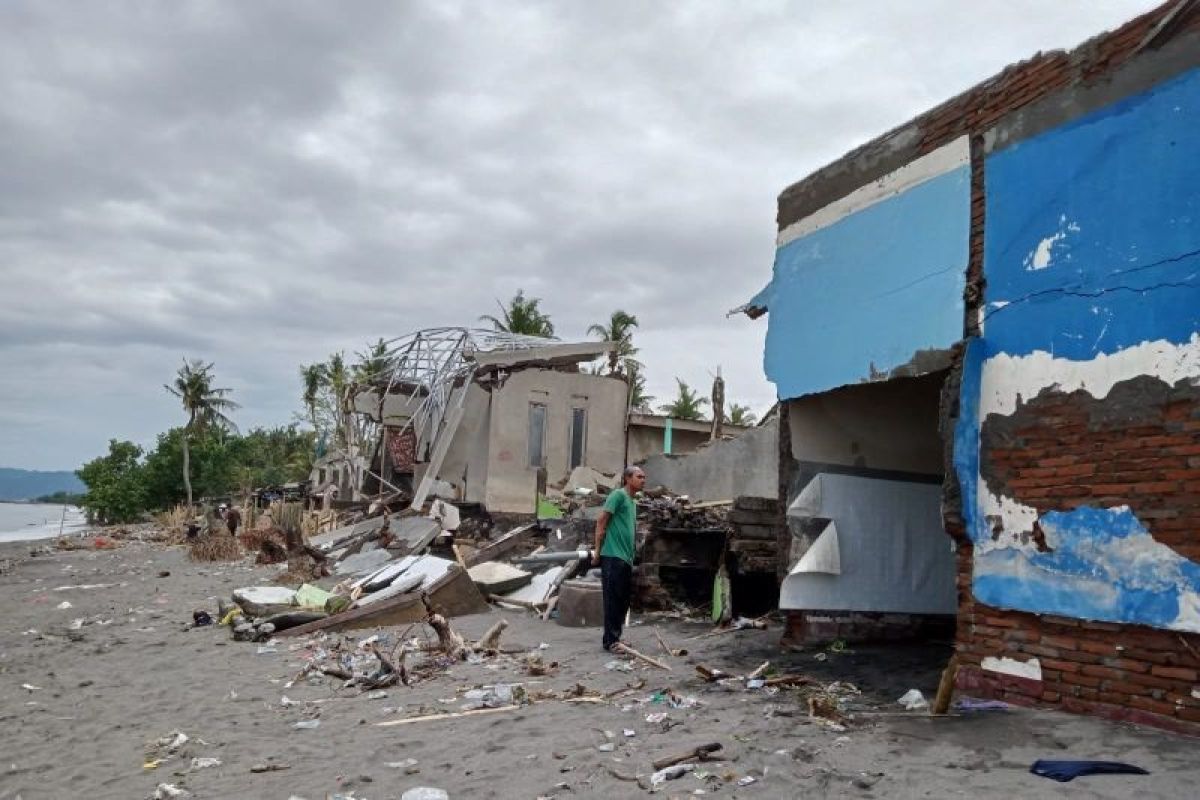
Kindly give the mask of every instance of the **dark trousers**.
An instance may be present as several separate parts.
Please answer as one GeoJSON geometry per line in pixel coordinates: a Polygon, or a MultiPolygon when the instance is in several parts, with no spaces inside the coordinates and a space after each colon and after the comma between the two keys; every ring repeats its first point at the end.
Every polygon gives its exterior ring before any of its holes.
{"type": "Polygon", "coordinates": [[[600,556],[602,581],[604,617],[603,646],[606,651],[613,644],[620,640],[625,619],[629,609],[632,592],[633,576],[632,565],[620,558],[612,556],[600,556]]]}

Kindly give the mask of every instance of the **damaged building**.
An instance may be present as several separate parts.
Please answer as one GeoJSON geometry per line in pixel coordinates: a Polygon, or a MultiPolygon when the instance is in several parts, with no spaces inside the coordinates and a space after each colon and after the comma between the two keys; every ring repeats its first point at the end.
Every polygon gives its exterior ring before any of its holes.
{"type": "Polygon", "coordinates": [[[772,282],[740,310],[769,317],[763,364],[780,397],[779,495],[787,556],[780,598],[792,640],[870,637],[955,626],[958,685],[971,693],[1195,731],[1200,721],[1200,209],[1200,3],[1171,2],[1069,52],[1040,53],[847,154],[781,193],[772,282]]]}
{"type": "Polygon", "coordinates": [[[491,512],[532,514],[547,485],[565,482],[573,469],[582,466],[613,475],[622,469],[628,387],[623,379],[584,372],[579,367],[610,352],[611,342],[563,342],[544,338],[462,328],[442,328],[419,331],[390,343],[386,370],[374,386],[363,387],[354,394],[354,411],[373,422],[366,440],[371,453],[362,486],[364,494],[398,492],[411,496],[412,507],[418,510],[431,494],[482,506],[491,512]]]}

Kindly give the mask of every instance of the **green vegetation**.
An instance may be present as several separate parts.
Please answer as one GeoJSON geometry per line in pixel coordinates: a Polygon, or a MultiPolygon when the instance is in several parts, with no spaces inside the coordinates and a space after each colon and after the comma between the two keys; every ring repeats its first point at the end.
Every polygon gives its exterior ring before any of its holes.
{"type": "Polygon", "coordinates": [[[509,302],[507,307],[497,301],[502,314],[501,318],[489,315],[482,315],[479,320],[491,323],[495,330],[509,333],[543,337],[554,337],[554,327],[548,315],[539,311],[540,298],[526,298],[522,289],[518,290],[516,294],[509,302]]]}
{"type": "Polygon", "coordinates": [[[700,397],[697,391],[691,389],[683,380],[676,378],[678,393],[672,402],[660,406],[660,410],[666,415],[675,419],[699,421],[704,420],[701,408],[709,403],[708,398],[700,397]]]}
{"type": "Polygon", "coordinates": [[[154,449],[146,453],[131,442],[110,441],[109,453],[85,464],[77,473],[87,486],[87,492],[79,502],[98,523],[130,522],[151,511],[168,509],[187,500],[189,483],[196,496],[212,497],[305,479],[311,470],[314,433],[291,426],[268,429],[256,428],[241,436],[214,427],[187,437],[183,428],[175,428],[159,435],[154,449]],[[190,470],[188,484],[182,479],[186,441],[190,470]]]}
{"type": "Polygon", "coordinates": [[[206,364],[199,360],[190,362],[185,359],[172,385],[164,385],[165,390],[179,398],[188,420],[183,430],[182,443],[182,472],[188,506],[192,506],[193,496],[190,475],[189,438],[201,435],[211,429],[236,433],[236,427],[227,414],[240,406],[227,398],[230,389],[213,387],[212,363],[206,364]]]}
{"type": "Polygon", "coordinates": [[[89,487],[83,503],[90,517],[99,523],[106,524],[135,521],[146,509],[146,494],[141,463],[142,449],[133,443],[112,439],[109,444],[109,454],[97,458],[84,465],[76,474],[89,487]]]}
{"type": "Polygon", "coordinates": [[[587,334],[597,336],[602,340],[615,343],[615,349],[608,354],[608,375],[623,377],[642,366],[634,357],[639,350],[632,343],[633,329],[639,326],[638,318],[622,310],[615,310],[607,323],[590,325],[587,334]]]}
{"type": "Polygon", "coordinates": [[[34,499],[34,503],[53,504],[57,504],[81,506],[85,495],[83,494],[64,491],[60,491],[41,496],[34,499]]]}
{"type": "Polygon", "coordinates": [[[728,422],[733,425],[750,426],[756,424],[757,418],[748,405],[740,405],[735,403],[730,405],[728,416],[728,422]]]}

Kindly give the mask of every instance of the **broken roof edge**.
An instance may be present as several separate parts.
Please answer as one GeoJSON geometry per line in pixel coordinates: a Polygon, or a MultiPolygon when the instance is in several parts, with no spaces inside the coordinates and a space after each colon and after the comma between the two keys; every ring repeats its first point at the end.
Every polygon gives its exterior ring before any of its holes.
{"type": "Polygon", "coordinates": [[[571,342],[550,341],[547,345],[530,346],[517,350],[499,350],[475,351],[468,356],[479,368],[535,365],[563,365],[576,364],[594,360],[609,353],[616,347],[615,343],[607,341],[593,341],[571,342]]]}
{"type": "Polygon", "coordinates": [[[727,318],[736,314],[743,313],[752,320],[760,317],[768,313],[773,291],[774,275],[771,280],[749,300],[740,306],[732,309],[726,314],[727,318]]]}

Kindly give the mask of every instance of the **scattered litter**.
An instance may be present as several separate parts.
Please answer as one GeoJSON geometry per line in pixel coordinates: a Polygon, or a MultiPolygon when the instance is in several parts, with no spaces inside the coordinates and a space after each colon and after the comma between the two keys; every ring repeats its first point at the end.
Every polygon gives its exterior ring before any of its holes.
{"type": "Polygon", "coordinates": [[[896,701],[907,710],[915,710],[928,708],[929,704],[923,695],[920,690],[914,688],[909,690],[896,701]]]}
{"type": "Polygon", "coordinates": [[[320,724],[320,720],[315,718],[313,719],[307,719],[296,722],[292,727],[296,729],[316,729],[320,724]]]}
{"type": "Polygon", "coordinates": [[[623,729],[623,733],[624,737],[628,738],[632,738],[636,736],[636,730],[625,728],[627,729],[623,729]]]}
{"type": "Polygon", "coordinates": [[[187,797],[189,793],[185,790],[169,783],[161,783],[156,786],[154,796],[155,800],[167,800],[171,798],[187,797]]]}
{"type": "Polygon", "coordinates": [[[383,699],[388,697],[388,692],[381,690],[371,692],[366,695],[368,700],[376,700],[383,699]]]}
{"type": "Polygon", "coordinates": [[[669,780],[677,779],[690,772],[695,770],[696,765],[692,763],[684,763],[669,766],[659,770],[652,774],[651,779],[651,783],[652,787],[657,787],[669,780]]]}
{"type": "Polygon", "coordinates": [[[982,700],[968,697],[964,697],[957,700],[955,704],[955,708],[964,712],[1009,711],[1012,707],[1006,702],[995,700],[982,700]]]}
{"type": "Polygon", "coordinates": [[[20,687],[30,692],[39,691],[41,690],[41,687],[34,685],[30,683],[23,683],[20,687]]]}
{"type": "Polygon", "coordinates": [[[1068,782],[1077,777],[1089,775],[1120,774],[1149,775],[1149,771],[1137,766],[1120,762],[1103,761],[1037,760],[1031,766],[1030,773],[1062,782],[1068,782]]]}
{"type": "Polygon", "coordinates": [[[630,662],[618,660],[611,660],[604,665],[607,670],[613,670],[627,672],[633,672],[633,667],[630,662]]]}
{"type": "Polygon", "coordinates": [[[449,800],[449,794],[444,790],[439,788],[423,787],[415,787],[404,792],[401,796],[401,800],[449,800]]]}
{"type": "Polygon", "coordinates": [[[613,752],[615,749],[615,744],[611,742],[607,742],[598,746],[597,750],[601,752],[613,752]]]}
{"type": "Polygon", "coordinates": [[[756,782],[758,780],[754,777],[748,775],[741,778],[737,781],[737,785],[743,787],[748,786],[756,782]]]}
{"type": "Polygon", "coordinates": [[[406,775],[419,773],[418,763],[417,759],[409,758],[401,761],[387,762],[386,766],[393,769],[402,769],[406,775]]]}
{"type": "Polygon", "coordinates": [[[72,608],[74,606],[68,601],[63,601],[56,606],[60,610],[64,610],[72,608]]]}
{"type": "Polygon", "coordinates": [[[190,768],[193,771],[220,766],[222,763],[221,759],[213,757],[193,757],[190,768]]]}

